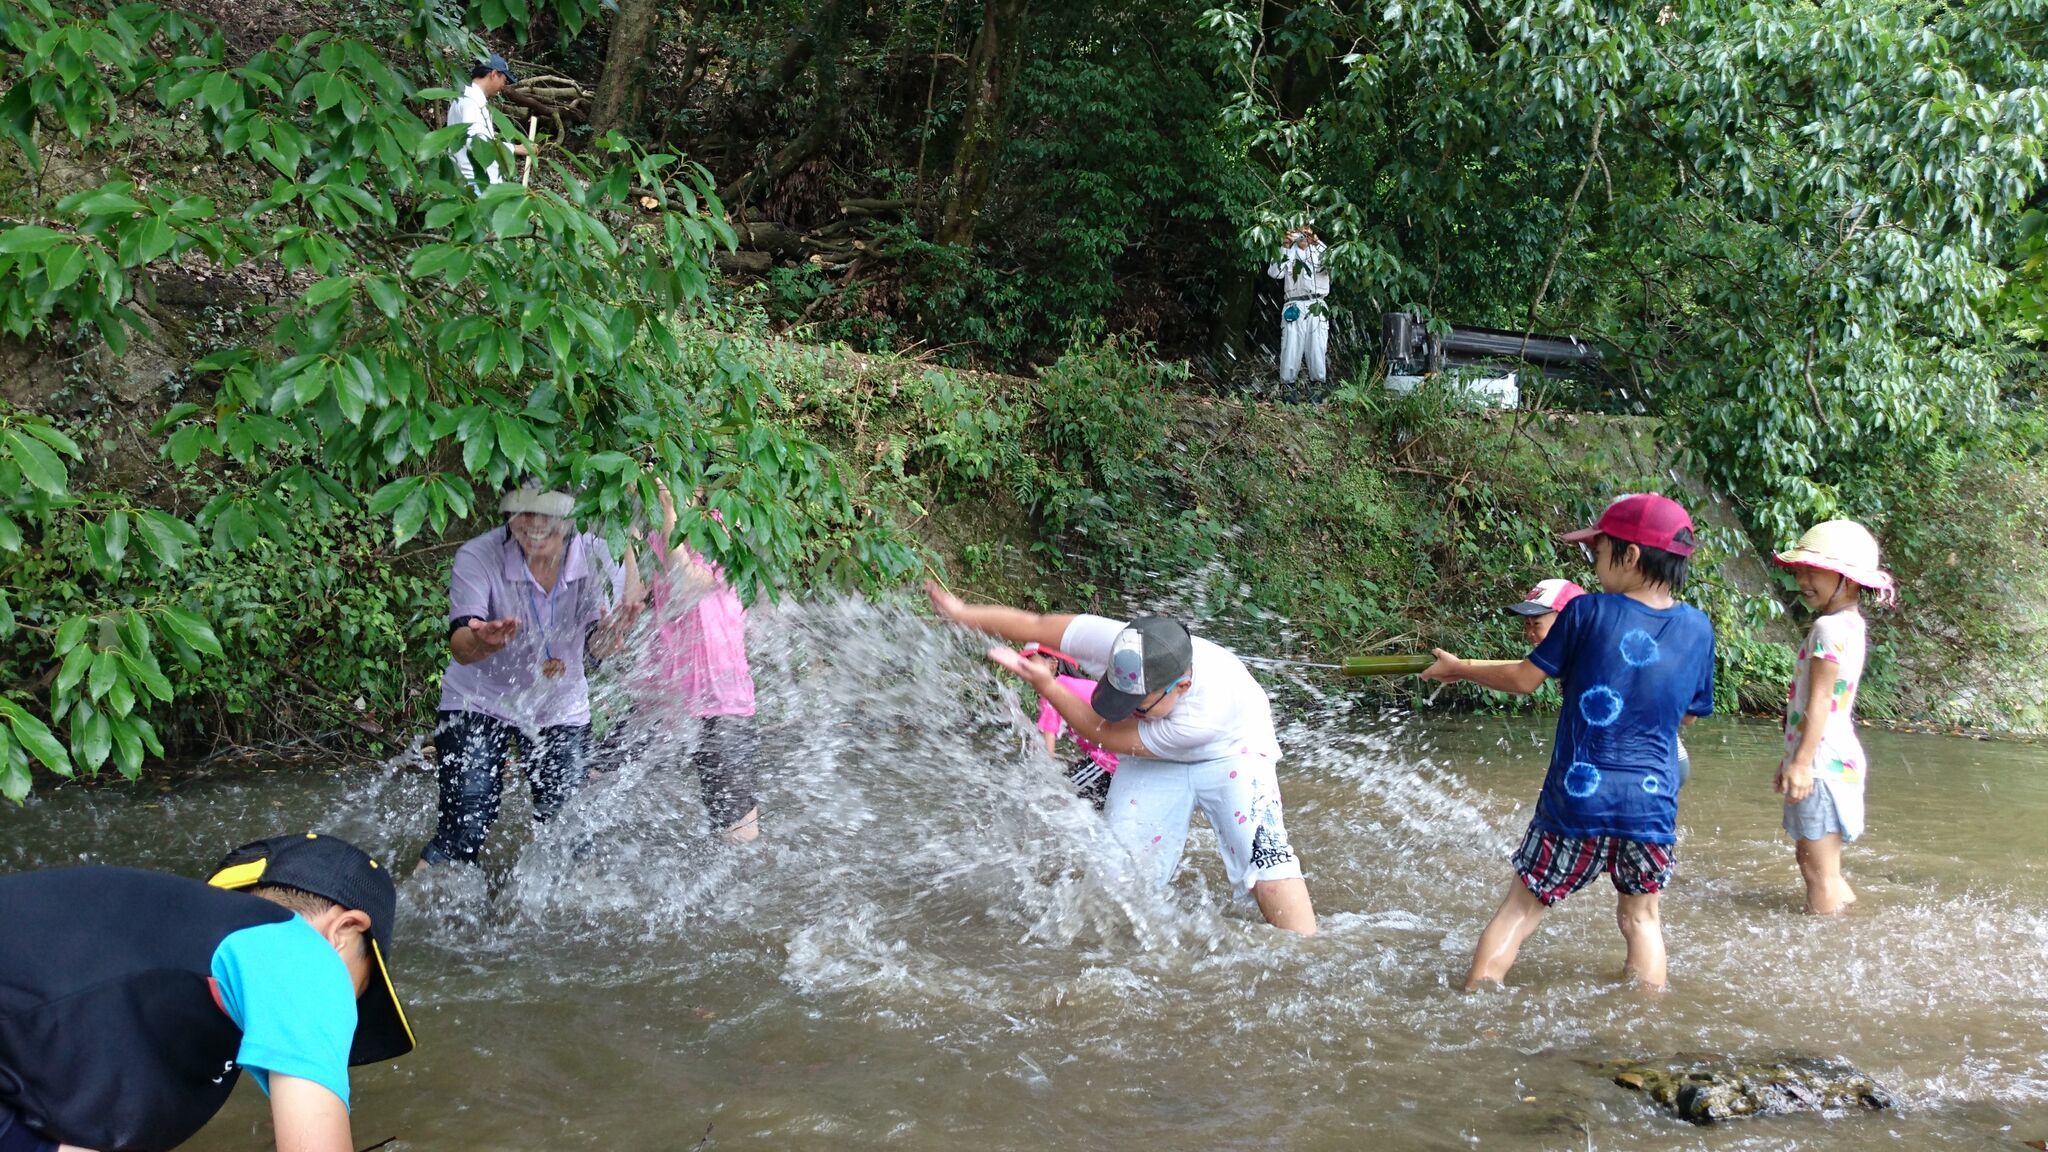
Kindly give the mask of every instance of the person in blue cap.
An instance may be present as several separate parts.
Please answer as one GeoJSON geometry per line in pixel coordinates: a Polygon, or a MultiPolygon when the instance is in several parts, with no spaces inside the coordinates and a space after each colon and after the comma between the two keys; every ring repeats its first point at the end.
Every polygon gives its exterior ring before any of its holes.
{"type": "Polygon", "coordinates": [[[195,1135],[226,1102],[245,1068],[267,1094],[279,1152],[352,1152],[349,1068],[403,1056],[415,1043],[388,973],[397,893],[389,870],[356,846],[335,837],[308,832],[256,841],[227,854],[206,881],[119,867],[73,867],[0,876],[0,1128],[0,1152],[156,1152],[176,1147],[195,1135]]]}
{"type": "MultiPolygon", "coordinates": [[[[503,55],[493,53],[475,62],[471,69],[471,80],[458,98],[449,105],[446,120],[447,125],[466,124],[469,132],[463,146],[453,154],[457,168],[480,194],[488,184],[500,183],[500,170],[496,161],[485,164],[485,181],[479,182],[468,150],[475,140],[496,140],[496,131],[488,101],[508,86],[518,83],[503,55]]],[[[524,146],[514,143],[510,151],[514,157],[525,155],[524,146]]]]}

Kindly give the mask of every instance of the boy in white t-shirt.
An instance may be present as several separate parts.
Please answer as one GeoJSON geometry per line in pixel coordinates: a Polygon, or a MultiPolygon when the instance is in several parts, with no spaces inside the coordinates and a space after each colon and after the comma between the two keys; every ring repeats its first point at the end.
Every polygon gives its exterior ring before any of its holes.
{"type": "Polygon", "coordinates": [[[1179,862],[1194,809],[1199,807],[1217,832],[1225,870],[1234,890],[1250,892],[1269,924],[1304,935],[1316,932],[1316,920],[1300,863],[1286,835],[1276,769],[1280,751],[1266,694],[1234,654],[1191,633],[1177,621],[1154,615],[1127,623],[1093,615],[1045,614],[994,605],[968,605],[933,582],[926,585],[933,605],[947,619],[1012,641],[1059,648],[1101,679],[1090,702],[1059,683],[1052,670],[1007,648],[991,648],[989,659],[1024,679],[1065,718],[1074,734],[1120,757],[1104,813],[1114,833],[1134,851],[1158,884],[1169,882],[1179,862]]]}

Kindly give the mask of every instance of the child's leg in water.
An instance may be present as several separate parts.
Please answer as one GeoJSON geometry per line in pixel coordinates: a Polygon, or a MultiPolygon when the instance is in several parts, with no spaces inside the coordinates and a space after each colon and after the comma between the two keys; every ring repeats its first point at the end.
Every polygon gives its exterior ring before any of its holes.
{"type": "Polygon", "coordinates": [[[1806,911],[1813,914],[1830,915],[1840,912],[1857,900],[1856,894],[1840,873],[1842,838],[1839,833],[1830,833],[1818,839],[1799,839],[1795,841],[1795,854],[1806,889],[1806,911]]]}
{"type": "Polygon", "coordinates": [[[758,808],[756,800],[755,744],[751,717],[719,716],[705,718],[693,759],[714,830],[729,843],[747,843],[759,837],[758,808]]]}
{"type": "Polygon", "coordinates": [[[1515,960],[1521,946],[1541,922],[1547,908],[1517,877],[1482,934],[1474,952],[1465,985],[1466,991],[1474,991],[1486,983],[1501,984],[1515,960]]]}
{"type": "Polygon", "coordinates": [[[1667,982],[1667,965],[1665,945],[1661,928],[1660,893],[1636,895],[1617,893],[1617,923],[1626,943],[1623,979],[1632,980],[1652,989],[1663,989],[1667,982]]]}

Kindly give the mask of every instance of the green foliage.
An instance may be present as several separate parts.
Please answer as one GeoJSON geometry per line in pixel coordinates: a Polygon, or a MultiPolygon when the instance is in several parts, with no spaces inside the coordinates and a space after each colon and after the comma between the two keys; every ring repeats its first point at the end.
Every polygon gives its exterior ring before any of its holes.
{"type": "Polygon", "coordinates": [[[1284,10],[1219,7],[1207,14],[1240,95],[1220,121],[1249,158],[1271,165],[1278,194],[1245,228],[1252,247],[1268,246],[1290,212],[1310,210],[1336,238],[1329,259],[1339,279],[1365,279],[1386,300],[1456,301],[1457,319],[1593,332],[1626,357],[1635,395],[1663,415],[1680,458],[1741,503],[1762,537],[1781,538],[1870,494],[1877,460],[1916,457],[1990,417],[1997,363],[1983,317],[2000,290],[2001,235],[2040,180],[2048,107],[2041,86],[2041,18],[2031,6],[1903,0],[1867,3],[1637,5],[1569,2],[1540,15],[1515,2],[1428,0],[1347,12],[1322,4],[1284,10]],[[1317,81],[1302,74],[1334,56],[1338,66],[1317,81]]]}
{"type": "MultiPolygon", "coordinates": [[[[860,515],[828,453],[790,429],[757,418],[776,398],[775,385],[723,344],[677,321],[706,301],[711,250],[733,242],[704,168],[609,137],[588,154],[551,150],[540,182],[472,190],[447,160],[466,130],[428,127],[415,112],[454,95],[421,83],[344,23],[232,61],[222,36],[147,4],[75,9],[36,0],[1,0],[0,137],[38,164],[37,110],[47,110],[81,148],[115,107],[143,122],[194,124],[212,161],[201,169],[211,187],[258,189],[245,204],[190,189],[187,176],[129,171],[130,156],[106,158],[111,177],[0,227],[0,331],[120,350],[143,322],[132,306],[140,278],[192,253],[223,269],[280,273],[293,288],[279,305],[249,315],[244,338],[193,363],[214,387],[209,403],[178,403],[157,422],[171,464],[226,469],[249,482],[221,486],[189,520],[109,492],[73,492],[59,458],[68,442],[42,422],[10,416],[4,433],[5,551],[36,557],[83,544],[97,571],[71,616],[49,622],[50,722],[70,725],[69,757],[37,757],[54,771],[96,770],[109,759],[131,774],[159,743],[141,713],[175,698],[154,657],[164,640],[182,657],[222,656],[202,606],[153,601],[142,588],[206,539],[217,559],[300,546],[309,523],[363,514],[385,523],[395,545],[487,510],[497,490],[530,473],[579,490],[578,516],[621,540],[628,519],[652,502],[658,477],[676,491],[707,490],[704,506],[686,511],[679,531],[724,566],[743,594],[763,593],[799,569],[864,584],[906,570],[913,561],[888,528],[860,515]]],[[[21,749],[42,750],[21,697],[9,712],[8,791],[19,793],[21,749]]],[[[17,585],[50,602],[49,569],[28,564],[17,585]]],[[[475,160],[511,162],[480,142],[475,160]]]]}

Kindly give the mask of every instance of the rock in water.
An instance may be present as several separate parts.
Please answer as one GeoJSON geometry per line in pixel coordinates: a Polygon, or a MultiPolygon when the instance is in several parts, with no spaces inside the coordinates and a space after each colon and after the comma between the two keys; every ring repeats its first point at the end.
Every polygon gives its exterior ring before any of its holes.
{"type": "Polygon", "coordinates": [[[1678,1117],[1701,1125],[1736,1117],[1803,1111],[1842,1112],[1853,1109],[1886,1109],[1895,1106],[1890,1093],[1854,1066],[1839,1060],[1797,1055],[1755,1060],[1708,1055],[1682,1054],[1667,1061],[1613,1060],[1599,1066],[1602,1073],[1620,1085],[1640,1090],[1678,1117]]]}

